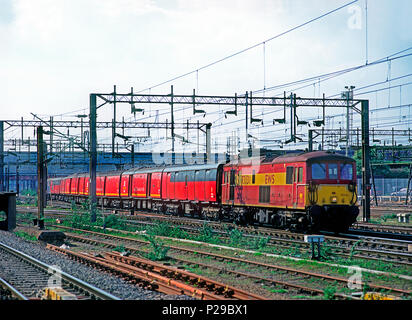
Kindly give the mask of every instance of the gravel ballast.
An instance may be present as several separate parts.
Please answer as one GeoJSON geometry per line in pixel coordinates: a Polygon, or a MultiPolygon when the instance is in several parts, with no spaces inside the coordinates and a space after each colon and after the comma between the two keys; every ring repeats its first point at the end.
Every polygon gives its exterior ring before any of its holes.
{"type": "Polygon", "coordinates": [[[121,279],[88,267],[75,261],[71,260],[60,254],[51,251],[47,249],[39,243],[30,242],[17,236],[13,233],[0,230],[0,242],[5,244],[50,265],[55,265],[65,272],[115,296],[121,299],[128,300],[181,300],[192,299],[186,296],[167,295],[160,293],[143,289],[127,283],[121,279]]]}

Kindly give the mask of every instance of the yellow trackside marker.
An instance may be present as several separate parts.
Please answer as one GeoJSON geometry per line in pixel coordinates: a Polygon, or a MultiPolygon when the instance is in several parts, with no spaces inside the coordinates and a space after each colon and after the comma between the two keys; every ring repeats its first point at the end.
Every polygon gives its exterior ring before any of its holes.
{"type": "Polygon", "coordinates": [[[49,300],[77,300],[77,298],[74,294],[70,293],[63,289],[59,287],[47,287],[49,288],[45,288],[45,293],[43,297],[44,299],[49,300]]]}
{"type": "Polygon", "coordinates": [[[367,292],[363,297],[364,300],[397,300],[397,297],[396,297],[392,295],[386,295],[381,293],[373,292],[367,292]]]}

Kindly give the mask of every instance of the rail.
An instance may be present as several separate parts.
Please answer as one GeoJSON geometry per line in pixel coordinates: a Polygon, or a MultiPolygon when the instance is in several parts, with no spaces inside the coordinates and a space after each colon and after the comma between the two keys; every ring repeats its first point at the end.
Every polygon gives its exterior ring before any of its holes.
{"type": "MultiPolygon", "coordinates": [[[[75,286],[84,290],[90,293],[94,296],[99,299],[106,300],[120,300],[119,298],[89,284],[66,273],[60,270],[59,270],[62,280],[69,282],[75,286]]],[[[28,255],[13,248],[2,243],[0,243],[0,248],[28,262],[38,268],[45,271],[51,270],[54,268],[28,255]]]]}

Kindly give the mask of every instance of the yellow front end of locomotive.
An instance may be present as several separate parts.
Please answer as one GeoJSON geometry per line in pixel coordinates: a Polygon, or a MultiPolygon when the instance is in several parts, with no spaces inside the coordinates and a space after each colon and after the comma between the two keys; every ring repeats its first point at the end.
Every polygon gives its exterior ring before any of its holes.
{"type": "Polygon", "coordinates": [[[320,184],[313,188],[308,187],[307,195],[308,195],[306,203],[307,206],[316,204],[320,206],[339,205],[355,205],[357,200],[356,191],[356,186],[353,192],[347,184],[341,185],[336,185],[320,184]]]}

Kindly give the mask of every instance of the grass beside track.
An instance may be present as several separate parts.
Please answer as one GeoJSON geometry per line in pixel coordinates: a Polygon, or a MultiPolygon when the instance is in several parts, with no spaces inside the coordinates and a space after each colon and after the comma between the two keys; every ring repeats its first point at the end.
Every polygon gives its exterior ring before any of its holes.
{"type": "MultiPolygon", "coordinates": [[[[189,234],[179,227],[167,222],[161,221],[152,226],[138,226],[128,224],[125,218],[114,215],[104,216],[98,213],[96,223],[90,223],[90,214],[83,212],[62,221],[63,225],[76,228],[101,232],[103,227],[106,233],[121,236],[125,236],[121,231],[129,231],[128,237],[135,237],[136,239],[149,241],[150,245],[147,250],[147,258],[161,261],[167,259],[167,245],[186,246],[190,248],[199,248],[199,244],[177,242],[172,238],[199,241],[205,243],[230,246],[235,248],[253,250],[255,253],[245,253],[241,251],[225,250],[202,246],[202,250],[207,250],[222,254],[235,256],[268,263],[273,263],[314,272],[349,277],[348,269],[343,267],[333,267],[310,260],[311,252],[302,253],[297,247],[291,247],[287,249],[282,249],[267,245],[269,237],[258,237],[251,239],[243,236],[243,232],[235,227],[227,230],[229,234],[228,239],[224,242],[212,228],[204,222],[197,235],[189,234]],[[285,258],[266,257],[265,253],[304,259],[298,261],[285,258]],[[108,228],[120,230],[117,232],[109,231],[108,228]],[[160,240],[158,236],[170,238],[160,240]]],[[[379,261],[366,261],[361,259],[343,258],[334,255],[326,244],[322,249],[322,261],[347,266],[353,266],[380,271],[396,273],[402,275],[412,275],[411,268],[397,266],[379,261]]],[[[405,284],[405,280],[394,277],[363,272],[361,280],[376,284],[405,287],[411,288],[411,283],[405,284]]],[[[332,286],[324,292],[325,297],[333,296],[334,287],[332,286]]],[[[198,268],[189,267],[195,273],[200,273],[205,271],[198,268]]],[[[35,216],[25,213],[25,219],[30,219],[35,216]]],[[[55,223],[55,219],[46,219],[45,222],[55,223]]],[[[270,288],[274,290],[285,290],[281,288],[270,288]]],[[[356,246],[352,252],[356,253],[356,246]]],[[[123,248],[119,246],[120,252],[123,248]]]]}
{"type": "MultiPolygon", "coordinates": [[[[62,224],[70,227],[89,230],[101,231],[101,228],[107,228],[130,232],[132,234],[145,232],[145,236],[139,235],[135,236],[150,241],[149,237],[154,237],[158,236],[198,241],[213,244],[217,244],[226,245],[242,249],[255,250],[257,255],[265,253],[303,259],[311,261],[311,253],[309,249],[303,252],[298,245],[293,245],[288,248],[284,248],[268,245],[269,241],[269,237],[261,236],[251,238],[245,237],[242,231],[236,227],[228,227],[226,231],[230,235],[226,240],[222,240],[217,233],[205,222],[196,235],[190,234],[178,226],[174,226],[171,222],[158,221],[152,226],[146,226],[132,225],[128,223],[125,217],[114,215],[104,216],[98,211],[95,224],[90,222],[90,214],[83,211],[66,219],[62,219],[62,224]]],[[[412,276],[412,268],[378,260],[367,260],[352,257],[358,252],[356,244],[351,248],[350,257],[346,258],[336,255],[328,244],[323,244],[321,248],[321,261],[348,266],[355,266],[368,269],[405,275],[412,276]]],[[[158,257],[162,256],[160,247],[156,248],[156,242],[152,240],[154,251],[154,257],[158,257]]],[[[28,220],[35,218],[34,214],[27,213],[18,215],[28,220]]],[[[46,223],[55,223],[55,219],[45,219],[46,223]]]]}

